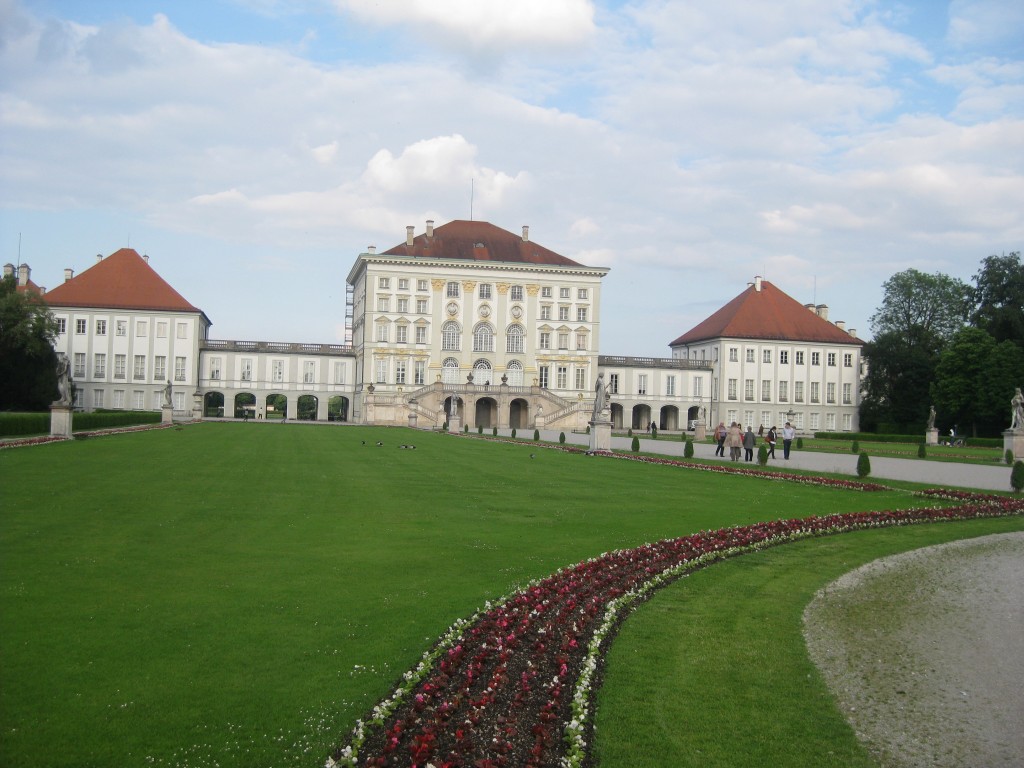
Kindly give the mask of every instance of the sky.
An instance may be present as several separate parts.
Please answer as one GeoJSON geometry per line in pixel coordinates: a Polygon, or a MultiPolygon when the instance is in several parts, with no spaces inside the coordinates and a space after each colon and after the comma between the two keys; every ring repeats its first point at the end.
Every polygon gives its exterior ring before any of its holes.
{"type": "Polygon", "coordinates": [[[528,224],[531,240],[586,265],[611,268],[602,285],[601,354],[669,357],[669,344],[762,276],[802,303],[820,304],[866,339],[887,278],[909,268],[971,280],[985,256],[1022,250],[1024,242],[1024,4],[1018,0],[715,0],[0,0],[0,262],[29,263],[35,283],[55,288],[67,266],[78,272],[123,246],[149,255],[151,267],[212,320],[212,339],[331,343],[344,339],[345,278],[359,253],[404,243],[406,225],[474,218],[517,233],[528,224]]]}

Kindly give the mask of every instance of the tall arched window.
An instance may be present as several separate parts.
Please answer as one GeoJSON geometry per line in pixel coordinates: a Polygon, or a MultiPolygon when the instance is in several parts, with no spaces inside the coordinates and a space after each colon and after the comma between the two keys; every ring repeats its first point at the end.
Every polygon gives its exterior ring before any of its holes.
{"type": "Polygon", "coordinates": [[[510,354],[523,354],[524,350],[524,339],[525,331],[522,325],[513,324],[506,330],[507,347],[506,351],[510,354]]]}
{"type": "Polygon", "coordinates": [[[513,360],[508,362],[506,369],[507,383],[511,386],[522,386],[523,382],[523,365],[518,361],[513,360]]]}
{"type": "Polygon", "coordinates": [[[491,326],[487,323],[480,323],[474,328],[473,337],[473,350],[476,352],[494,352],[494,332],[491,326]]]}
{"type": "Polygon", "coordinates": [[[454,358],[446,358],[442,364],[442,382],[448,384],[455,384],[459,382],[459,362],[454,358]]]}
{"type": "Polygon", "coordinates": [[[474,368],[473,372],[475,384],[488,384],[492,383],[492,368],[490,362],[486,360],[477,360],[474,364],[474,368]]]}
{"type": "Polygon", "coordinates": [[[461,329],[458,323],[451,321],[443,323],[442,330],[442,350],[453,351],[458,351],[460,347],[461,329]]]}

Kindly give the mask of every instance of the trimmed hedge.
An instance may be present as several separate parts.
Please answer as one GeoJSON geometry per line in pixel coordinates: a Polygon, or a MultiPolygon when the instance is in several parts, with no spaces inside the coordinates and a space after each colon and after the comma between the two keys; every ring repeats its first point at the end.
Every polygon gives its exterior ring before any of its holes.
{"type": "MultiPolygon", "coordinates": [[[[924,435],[877,434],[860,432],[814,432],[814,438],[824,440],[855,441],[895,443],[923,444],[926,440],[924,435]]],[[[967,437],[960,434],[955,437],[963,440],[966,446],[976,447],[1002,448],[1002,438],[967,437]]],[[[948,435],[939,434],[940,443],[944,440],[948,440],[948,435]]]]}
{"type": "MultiPolygon", "coordinates": [[[[74,432],[156,423],[161,421],[162,413],[157,411],[101,411],[74,413],[72,419],[72,428],[74,432]]],[[[43,434],[49,434],[51,423],[51,416],[49,412],[0,412],[0,435],[5,437],[43,434]]]]}

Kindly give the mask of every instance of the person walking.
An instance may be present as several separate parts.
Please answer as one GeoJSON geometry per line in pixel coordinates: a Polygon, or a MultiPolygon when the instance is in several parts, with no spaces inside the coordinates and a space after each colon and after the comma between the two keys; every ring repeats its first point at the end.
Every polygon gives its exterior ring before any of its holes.
{"type": "Polygon", "coordinates": [[[739,461],[740,455],[743,442],[743,437],[740,425],[734,421],[728,430],[727,442],[730,449],[730,459],[733,461],[739,461]]]}
{"type": "Polygon", "coordinates": [[[717,445],[714,455],[724,457],[724,448],[727,435],[727,430],[723,422],[720,422],[715,431],[714,435],[717,445]]]}
{"type": "Polygon", "coordinates": [[[753,454],[756,441],[756,437],[753,432],[752,427],[748,425],[746,433],[743,436],[742,443],[744,450],[744,460],[748,462],[753,461],[753,454]]]}
{"type": "Polygon", "coordinates": [[[775,448],[777,440],[777,433],[776,428],[774,425],[769,428],[766,439],[768,447],[768,458],[775,458],[775,448]]]}
{"type": "Polygon", "coordinates": [[[782,431],[784,454],[784,459],[789,461],[791,446],[795,435],[795,431],[790,422],[787,421],[784,426],[782,431]]]}

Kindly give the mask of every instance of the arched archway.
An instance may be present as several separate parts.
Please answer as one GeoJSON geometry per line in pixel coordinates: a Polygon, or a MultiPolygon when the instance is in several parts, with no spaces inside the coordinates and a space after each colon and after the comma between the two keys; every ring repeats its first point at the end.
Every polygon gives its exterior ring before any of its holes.
{"type": "Polygon", "coordinates": [[[299,397],[297,401],[296,414],[296,418],[300,420],[308,420],[315,421],[317,417],[318,399],[316,396],[307,394],[299,397]]]}
{"type": "MultiPolygon", "coordinates": [[[[461,398],[456,396],[457,401],[456,414],[459,417],[464,420],[465,416],[464,409],[465,411],[465,401],[461,398]]],[[[453,396],[448,396],[443,403],[444,412],[447,418],[451,413],[453,396]]]]}
{"type": "Polygon", "coordinates": [[[267,396],[265,404],[265,419],[275,419],[279,420],[287,417],[287,411],[288,401],[286,396],[282,394],[272,394],[267,396]]]}
{"type": "Polygon", "coordinates": [[[647,431],[648,427],[652,420],[651,415],[651,409],[649,405],[645,404],[638,404],[633,407],[632,412],[631,428],[634,430],[640,430],[647,431]]]}
{"type": "Polygon", "coordinates": [[[508,422],[510,428],[519,429],[526,428],[529,424],[529,404],[525,399],[517,398],[511,401],[509,405],[509,418],[508,422]]]}
{"type": "Polygon", "coordinates": [[[664,406],[660,409],[660,416],[658,423],[660,430],[675,430],[679,429],[679,410],[677,406],[670,405],[664,406]]]}
{"type": "Polygon", "coordinates": [[[475,406],[475,424],[479,427],[489,428],[497,425],[497,404],[495,400],[487,397],[477,399],[475,406]]]}
{"type": "Polygon", "coordinates": [[[224,395],[220,392],[208,392],[204,395],[203,406],[203,412],[205,417],[224,417],[224,395]]]}
{"type": "Polygon", "coordinates": [[[343,396],[334,396],[329,399],[328,404],[328,421],[337,421],[344,422],[348,420],[349,399],[343,396]]]}
{"type": "Polygon", "coordinates": [[[624,421],[623,407],[620,403],[611,403],[611,412],[612,428],[622,430],[624,421]]]}
{"type": "Polygon", "coordinates": [[[699,415],[699,410],[698,406],[693,406],[688,409],[687,414],[687,421],[686,428],[689,429],[691,424],[700,418],[699,415]]]}
{"type": "Polygon", "coordinates": [[[254,394],[247,392],[237,393],[234,399],[234,418],[248,419],[254,416],[256,399],[254,394]]]}

